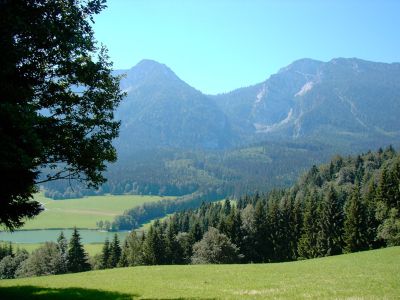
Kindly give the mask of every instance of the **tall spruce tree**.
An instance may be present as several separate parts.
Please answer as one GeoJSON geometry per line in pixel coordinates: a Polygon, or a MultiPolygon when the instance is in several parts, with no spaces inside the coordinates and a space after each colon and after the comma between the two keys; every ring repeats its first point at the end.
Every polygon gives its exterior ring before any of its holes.
{"type": "Polygon", "coordinates": [[[147,235],[143,247],[143,259],[145,264],[150,265],[155,265],[164,264],[165,260],[165,248],[164,239],[160,231],[160,227],[159,222],[156,221],[152,227],[151,225],[147,235]]]}
{"type": "Polygon", "coordinates": [[[268,226],[267,221],[266,210],[263,202],[259,197],[256,203],[254,213],[254,238],[255,262],[265,262],[267,258],[268,250],[268,226]]]}
{"type": "Polygon", "coordinates": [[[338,198],[337,193],[332,184],[328,189],[324,196],[323,200],[320,207],[320,228],[317,242],[319,254],[322,256],[336,255],[342,253],[342,247],[343,243],[342,239],[343,231],[343,210],[338,198]]]}
{"type": "Polygon", "coordinates": [[[101,261],[100,268],[102,269],[106,269],[111,267],[110,264],[110,243],[108,239],[109,238],[106,238],[102,248],[101,261]]]}
{"type": "Polygon", "coordinates": [[[317,248],[318,234],[320,229],[318,208],[319,196],[317,191],[313,190],[305,196],[305,204],[303,218],[302,234],[299,241],[298,246],[298,253],[301,258],[313,258],[317,257],[319,253],[317,248]]]}
{"type": "Polygon", "coordinates": [[[117,234],[115,233],[112,241],[110,244],[110,253],[109,264],[111,268],[113,268],[117,267],[118,264],[121,257],[121,249],[119,239],[117,234]]]}
{"type": "Polygon", "coordinates": [[[367,217],[367,213],[366,206],[362,198],[361,198],[359,185],[357,182],[354,187],[351,195],[345,206],[344,234],[345,252],[354,252],[368,249],[368,238],[367,217]]]}
{"type": "Polygon", "coordinates": [[[176,237],[177,231],[175,227],[175,223],[171,219],[167,226],[167,227],[165,235],[165,262],[168,264],[181,264],[183,261],[183,250],[176,237]]]}
{"type": "Polygon", "coordinates": [[[68,271],[73,273],[77,272],[81,272],[90,270],[90,265],[88,262],[87,255],[81,243],[81,238],[79,233],[77,229],[75,227],[69,243],[68,256],[68,271]]]}

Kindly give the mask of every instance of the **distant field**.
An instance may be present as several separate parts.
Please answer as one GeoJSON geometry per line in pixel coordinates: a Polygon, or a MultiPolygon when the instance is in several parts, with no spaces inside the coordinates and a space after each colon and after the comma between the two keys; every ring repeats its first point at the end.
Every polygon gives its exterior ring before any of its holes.
{"type": "Polygon", "coordinates": [[[22,229],[63,229],[76,227],[79,228],[96,229],[96,221],[103,220],[112,221],[116,215],[121,214],[126,210],[147,202],[154,202],[163,199],[173,199],[173,197],[145,196],[129,195],[115,195],[93,196],[78,199],[58,200],[54,200],[47,198],[42,194],[37,194],[34,198],[44,204],[46,210],[32,220],[28,220],[22,229]]]}
{"type": "Polygon", "coordinates": [[[400,246],[384,249],[304,261],[273,264],[174,266],[139,267],[96,271],[83,273],[12,280],[0,280],[0,299],[117,299],[121,300],[134,299],[399,299],[400,291],[400,246]]]}

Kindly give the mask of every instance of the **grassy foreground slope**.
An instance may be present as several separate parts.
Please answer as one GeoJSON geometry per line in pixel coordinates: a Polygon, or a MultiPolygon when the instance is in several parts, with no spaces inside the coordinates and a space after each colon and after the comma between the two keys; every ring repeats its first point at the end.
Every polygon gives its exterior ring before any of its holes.
{"type": "Polygon", "coordinates": [[[61,229],[77,227],[77,228],[96,229],[96,221],[103,220],[113,221],[115,216],[122,214],[126,210],[143,204],[147,202],[154,202],[163,199],[172,199],[175,197],[144,196],[132,195],[114,195],[92,196],[77,199],[59,200],[53,200],[46,197],[42,193],[35,195],[35,200],[43,203],[46,210],[33,219],[27,221],[22,229],[61,229]]]}
{"type": "Polygon", "coordinates": [[[139,267],[96,271],[84,273],[0,281],[0,299],[164,299],[279,299],[399,299],[400,291],[400,246],[383,249],[304,261],[273,264],[162,266],[139,267]]]}

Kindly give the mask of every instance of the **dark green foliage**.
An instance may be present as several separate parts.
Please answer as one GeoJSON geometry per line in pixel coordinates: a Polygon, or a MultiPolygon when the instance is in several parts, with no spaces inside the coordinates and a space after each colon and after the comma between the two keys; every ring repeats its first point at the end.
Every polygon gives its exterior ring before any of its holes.
{"type": "Polygon", "coordinates": [[[110,262],[110,244],[108,238],[106,238],[102,249],[101,260],[100,268],[103,269],[109,268],[111,267],[110,262]]]}
{"type": "Polygon", "coordinates": [[[307,193],[305,199],[305,204],[303,217],[303,221],[302,234],[299,241],[298,246],[298,251],[299,257],[304,258],[313,258],[318,256],[317,243],[318,239],[319,227],[319,217],[318,210],[319,196],[317,190],[312,191],[307,193]]]}
{"type": "Polygon", "coordinates": [[[144,194],[182,196],[194,193],[206,193],[217,190],[221,199],[229,195],[236,197],[259,190],[264,192],[276,188],[287,187],[294,183],[299,175],[313,164],[327,160],[333,152],[330,146],[318,143],[312,146],[305,143],[275,143],[263,142],[255,145],[235,149],[215,151],[208,151],[173,149],[157,149],[133,152],[126,156],[120,154],[117,162],[109,166],[106,176],[108,181],[97,190],[85,189],[85,186],[73,183],[73,190],[68,180],[50,182],[46,184],[45,195],[54,199],[60,199],[82,197],[86,195],[113,194],[144,194]]]}
{"type": "Polygon", "coordinates": [[[151,226],[147,234],[145,241],[143,245],[143,260],[144,264],[152,265],[159,264],[166,264],[165,255],[165,241],[162,233],[162,229],[157,222],[152,226],[151,226]]]}
{"type": "Polygon", "coordinates": [[[345,209],[344,234],[344,244],[345,242],[344,250],[347,252],[353,252],[365,250],[369,248],[367,220],[368,221],[367,211],[365,203],[361,198],[360,192],[358,184],[355,184],[353,191],[349,199],[346,204],[345,209]]]}
{"type": "Polygon", "coordinates": [[[193,264],[208,264],[212,263],[216,264],[231,263],[236,263],[240,261],[239,249],[234,245],[226,235],[220,233],[216,228],[210,227],[208,231],[204,235],[202,240],[194,244],[193,249],[193,255],[191,259],[193,264]]]}
{"type": "Polygon", "coordinates": [[[318,234],[317,245],[319,254],[323,256],[336,255],[341,253],[343,244],[342,238],[343,234],[343,222],[344,218],[343,214],[343,210],[339,201],[337,193],[332,185],[330,186],[324,196],[322,202],[320,206],[320,226],[318,234]]]}
{"type": "Polygon", "coordinates": [[[2,174],[8,174],[1,180],[0,191],[1,206],[0,223],[10,229],[22,226],[25,218],[30,218],[38,214],[42,209],[39,203],[32,200],[32,195],[37,191],[36,184],[47,181],[63,178],[75,178],[85,182],[90,186],[98,186],[106,180],[101,174],[106,168],[106,162],[116,161],[116,152],[111,142],[118,134],[119,122],[114,121],[113,111],[123,96],[119,89],[119,78],[112,76],[111,69],[106,50],[97,48],[92,27],[93,17],[105,7],[105,1],[100,0],[46,1],[27,0],[25,1],[0,1],[0,96],[0,169],[2,174]]]}
{"type": "Polygon", "coordinates": [[[73,233],[69,242],[68,255],[67,257],[68,261],[68,271],[73,273],[77,272],[81,272],[90,270],[90,265],[88,261],[87,255],[81,243],[81,238],[77,229],[75,227],[73,233]]]}
{"type": "Polygon", "coordinates": [[[109,266],[112,268],[117,267],[121,257],[121,249],[119,240],[117,234],[115,234],[113,239],[109,247],[110,254],[109,261],[109,266]]]}
{"type": "Polygon", "coordinates": [[[124,244],[120,266],[164,264],[237,262],[247,263],[254,262],[275,262],[318,257],[391,245],[398,245],[400,241],[400,224],[399,211],[394,201],[385,196],[393,186],[399,186],[400,182],[397,176],[399,155],[389,149],[374,153],[370,152],[354,157],[335,157],[329,164],[311,168],[292,188],[245,196],[235,201],[223,201],[212,203],[204,203],[197,209],[185,210],[175,214],[162,222],[156,221],[150,228],[147,234],[139,237],[134,233],[130,234],[124,244]],[[357,180],[362,176],[362,181],[357,180]]]}
{"type": "Polygon", "coordinates": [[[4,257],[9,256],[13,256],[14,253],[13,248],[11,242],[7,243],[0,243],[0,262],[4,257]]]}

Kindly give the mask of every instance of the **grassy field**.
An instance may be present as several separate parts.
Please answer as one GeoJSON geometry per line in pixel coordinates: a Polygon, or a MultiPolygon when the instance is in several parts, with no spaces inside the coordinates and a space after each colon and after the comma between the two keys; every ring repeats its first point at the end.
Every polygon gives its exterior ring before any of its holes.
{"type": "Polygon", "coordinates": [[[0,299],[137,299],[400,299],[400,246],[384,249],[324,258],[304,261],[274,264],[222,265],[166,266],[139,267],[96,271],[84,273],[0,281],[0,299]]]}
{"type": "Polygon", "coordinates": [[[37,194],[34,198],[44,204],[46,210],[32,220],[28,220],[22,229],[63,229],[77,227],[77,228],[96,229],[96,221],[103,220],[112,221],[116,215],[122,214],[126,210],[142,204],[146,202],[154,202],[163,199],[173,199],[173,197],[145,196],[127,195],[116,195],[92,196],[79,199],[58,200],[54,200],[47,198],[42,194],[37,194]]]}

